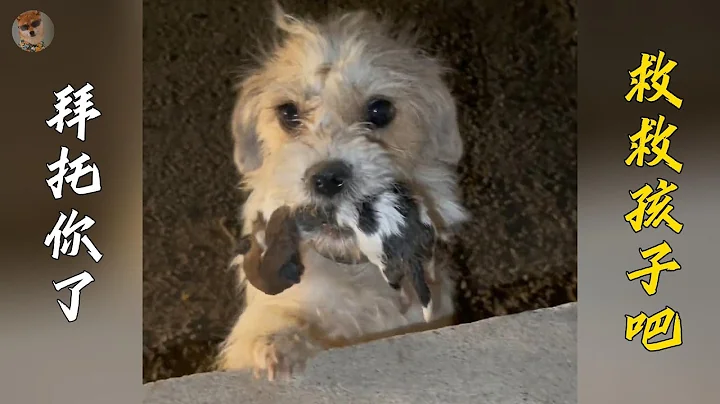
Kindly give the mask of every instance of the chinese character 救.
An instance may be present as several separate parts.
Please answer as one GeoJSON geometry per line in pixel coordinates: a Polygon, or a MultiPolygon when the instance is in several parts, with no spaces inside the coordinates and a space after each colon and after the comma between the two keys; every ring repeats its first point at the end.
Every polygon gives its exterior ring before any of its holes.
{"type": "Polygon", "coordinates": [[[670,137],[676,130],[676,126],[669,124],[663,130],[663,124],[665,121],[665,116],[659,115],[658,121],[648,118],[642,118],[641,129],[634,134],[629,136],[632,151],[629,157],[624,161],[627,166],[635,165],[641,167],[646,163],[645,157],[652,154],[656,157],[646,164],[652,167],[662,162],[677,173],[680,173],[683,167],[683,163],[679,162],[669,155],[670,137]]]}
{"type": "Polygon", "coordinates": [[[629,72],[631,80],[631,90],[626,94],[625,98],[629,103],[634,97],[637,102],[647,101],[652,102],[657,100],[662,96],[671,104],[680,110],[683,100],[679,98],[669,91],[668,87],[670,79],[669,73],[677,66],[677,62],[669,59],[664,65],[665,52],[659,51],[657,56],[645,53],[641,54],[641,63],[639,67],[629,72]],[[652,89],[655,93],[648,97],[645,92],[652,89]]]}

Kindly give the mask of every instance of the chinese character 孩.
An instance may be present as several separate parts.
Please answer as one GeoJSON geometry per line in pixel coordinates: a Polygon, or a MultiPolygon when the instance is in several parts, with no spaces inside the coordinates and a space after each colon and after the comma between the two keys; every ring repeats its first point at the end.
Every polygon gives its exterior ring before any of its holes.
{"type": "Polygon", "coordinates": [[[94,281],[94,279],[91,274],[84,270],[83,272],[60,282],[53,282],[53,285],[57,292],[68,286],[75,284],[74,286],[70,287],[71,296],[70,303],[70,307],[58,299],[57,302],[64,314],[68,322],[74,322],[78,317],[80,301],[80,293],[82,289],[94,281]]]}
{"type": "Polygon", "coordinates": [[[54,128],[58,133],[62,133],[65,126],[70,127],[77,125],[77,133],[76,137],[81,141],[85,141],[85,132],[86,122],[102,115],[98,110],[94,108],[94,104],[91,100],[93,96],[91,92],[94,88],[90,83],[86,83],[82,88],[76,91],[73,87],[69,85],[61,91],[55,94],[57,102],[54,106],[57,112],[54,117],[46,121],[47,126],[54,128]],[[75,117],[69,120],[64,120],[73,112],[75,117]],[[67,108],[71,102],[75,105],[74,109],[67,108]],[[71,93],[75,100],[71,99],[71,93]]]}
{"type": "Polygon", "coordinates": [[[642,344],[648,352],[655,352],[682,345],[682,328],[680,314],[671,308],[666,306],[666,308],[649,317],[643,312],[634,317],[626,315],[626,341],[632,341],[638,334],[642,333],[642,344]],[[651,339],[662,334],[667,335],[671,322],[673,325],[672,337],[665,340],[650,342],[651,339]]]}
{"type": "Polygon", "coordinates": [[[673,199],[668,194],[678,189],[677,185],[666,180],[662,179],[658,179],[659,184],[655,191],[649,184],[645,184],[642,188],[630,193],[631,198],[637,202],[637,207],[625,215],[625,219],[631,226],[634,232],[638,232],[644,227],[650,227],[657,228],[663,221],[672,230],[676,233],[680,233],[684,225],[673,218],[670,214],[674,208],[670,203],[673,199]]]}
{"type": "Polygon", "coordinates": [[[53,196],[56,200],[62,198],[63,183],[67,182],[75,193],[79,195],[91,194],[101,191],[100,173],[96,164],[84,165],[90,158],[87,154],[83,153],[77,158],[72,161],[68,159],[68,147],[61,147],[60,156],[56,162],[47,165],[48,170],[57,173],[45,181],[51,189],[53,196]],[[88,174],[92,174],[91,184],[80,186],[78,184],[81,178],[88,174]],[[68,171],[72,171],[68,176],[68,171]]]}
{"type": "Polygon", "coordinates": [[[629,102],[635,97],[636,102],[642,102],[645,100],[652,102],[658,100],[662,95],[671,104],[680,110],[683,100],[671,93],[668,89],[670,78],[669,73],[677,66],[677,62],[669,59],[663,66],[665,52],[659,51],[658,56],[642,53],[640,66],[634,70],[629,72],[632,89],[626,94],[625,99],[629,102]],[[651,87],[655,91],[653,95],[649,97],[645,96],[645,91],[650,91],[651,87]]]}
{"type": "Polygon", "coordinates": [[[670,145],[670,141],[669,137],[676,131],[677,127],[670,124],[663,130],[661,130],[665,121],[664,115],[659,115],[658,121],[647,118],[642,118],[641,129],[634,134],[629,136],[631,143],[631,154],[625,161],[626,166],[630,166],[634,163],[637,167],[642,167],[645,162],[646,155],[654,154],[655,158],[646,164],[652,167],[663,161],[667,166],[676,172],[680,173],[684,164],[679,162],[669,155],[668,150],[670,145]],[[654,133],[649,132],[654,128],[654,133]]]}
{"type": "Polygon", "coordinates": [[[673,251],[670,246],[665,240],[661,243],[645,250],[640,249],[640,253],[642,257],[650,262],[650,266],[630,272],[626,272],[628,280],[632,281],[645,276],[649,276],[649,281],[645,281],[641,280],[641,284],[646,293],[650,296],[654,295],[657,291],[661,271],[673,271],[680,270],[681,266],[675,259],[662,263],[659,262],[673,251]]]}
{"type": "Polygon", "coordinates": [[[73,209],[69,218],[61,212],[59,218],[51,232],[45,238],[44,245],[48,247],[53,246],[52,258],[59,259],[60,253],[69,256],[76,256],[79,251],[80,244],[84,244],[88,253],[97,264],[103,256],[98,250],[89,237],[82,233],[94,225],[95,221],[88,216],[84,216],[81,220],[75,223],[78,213],[77,211],[73,209]]]}

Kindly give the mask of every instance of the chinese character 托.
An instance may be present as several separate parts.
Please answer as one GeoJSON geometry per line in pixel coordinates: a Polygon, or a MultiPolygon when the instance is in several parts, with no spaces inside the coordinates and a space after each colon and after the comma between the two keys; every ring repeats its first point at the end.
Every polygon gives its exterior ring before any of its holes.
{"type": "Polygon", "coordinates": [[[101,191],[101,182],[99,170],[96,164],[86,166],[85,163],[91,159],[87,154],[83,153],[71,162],[68,158],[68,147],[61,147],[60,156],[56,162],[47,165],[48,170],[57,173],[45,181],[51,189],[53,196],[56,200],[62,198],[63,184],[66,181],[77,195],[82,195],[95,193],[101,191]],[[88,174],[93,174],[89,185],[79,186],[79,181],[88,174]],[[68,174],[69,170],[73,172],[68,174]]]}

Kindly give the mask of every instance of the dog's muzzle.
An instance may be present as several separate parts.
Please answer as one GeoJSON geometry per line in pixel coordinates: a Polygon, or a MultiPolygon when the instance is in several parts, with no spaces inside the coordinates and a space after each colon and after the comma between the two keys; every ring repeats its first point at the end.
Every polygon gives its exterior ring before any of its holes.
{"type": "Polygon", "coordinates": [[[352,169],[350,165],[341,160],[329,160],[316,164],[309,168],[305,174],[306,183],[311,192],[327,198],[331,198],[341,193],[348,185],[352,178],[352,169]]]}

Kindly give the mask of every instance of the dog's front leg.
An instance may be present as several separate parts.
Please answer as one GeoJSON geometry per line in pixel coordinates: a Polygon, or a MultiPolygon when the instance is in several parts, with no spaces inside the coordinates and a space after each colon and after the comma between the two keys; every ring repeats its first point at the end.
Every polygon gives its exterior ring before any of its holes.
{"type": "Polygon", "coordinates": [[[270,299],[248,305],[237,321],[225,342],[218,361],[218,367],[222,370],[252,369],[256,377],[266,372],[269,381],[280,377],[288,377],[294,372],[303,370],[307,360],[322,349],[322,345],[312,338],[312,324],[290,305],[285,302],[277,302],[270,299]]]}

